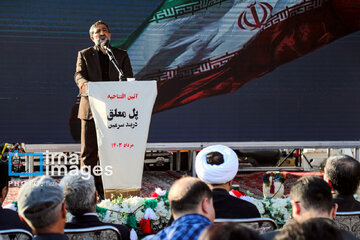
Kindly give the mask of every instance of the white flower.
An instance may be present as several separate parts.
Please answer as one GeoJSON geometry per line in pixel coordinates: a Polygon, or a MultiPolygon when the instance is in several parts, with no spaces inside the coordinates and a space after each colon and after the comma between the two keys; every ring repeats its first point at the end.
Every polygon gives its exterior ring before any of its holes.
{"type": "Polygon", "coordinates": [[[279,223],[285,223],[288,218],[289,218],[291,214],[290,212],[291,206],[290,199],[288,198],[284,199],[280,198],[274,198],[272,199],[263,199],[262,202],[264,206],[265,210],[264,216],[266,217],[270,217],[279,223]]]}
{"type": "Polygon", "coordinates": [[[106,215],[102,221],[108,223],[124,224],[126,223],[126,219],[124,219],[121,215],[121,213],[111,211],[107,211],[106,215]]]}
{"type": "Polygon", "coordinates": [[[171,216],[171,212],[170,211],[165,205],[163,201],[160,201],[157,205],[157,206],[154,210],[157,216],[157,220],[160,217],[164,218],[168,220],[169,220],[171,216]]]}
{"type": "Polygon", "coordinates": [[[146,208],[144,214],[144,219],[149,219],[154,220],[158,219],[158,217],[155,213],[152,208],[146,208]]]}
{"type": "Polygon", "coordinates": [[[138,222],[142,221],[141,220],[144,216],[144,212],[140,210],[137,210],[135,214],[136,221],[138,222]]]}
{"type": "Polygon", "coordinates": [[[291,214],[289,211],[285,211],[283,217],[284,222],[288,221],[286,220],[290,218],[291,214]]]}
{"type": "Polygon", "coordinates": [[[73,216],[68,210],[66,213],[66,222],[70,222],[72,220],[73,216]]]}
{"type": "Polygon", "coordinates": [[[166,190],[162,190],[161,188],[156,188],[155,190],[155,194],[156,193],[160,196],[162,196],[166,194],[166,190]]]}
{"type": "Polygon", "coordinates": [[[121,212],[120,213],[124,211],[122,207],[120,206],[122,205],[112,205],[109,209],[117,212],[121,212]]]}
{"type": "Polygon", "coordinates": [[[121,204],[121,210],[128,214],[131,213],[132,213],[136,210],[141,206],[143,205],[144,199],[139,197],[133,197],[125,199],[124,199],[121,204]]]}
{"type": "Polygon", "coordinates": [[[263,199],[262,204],[263,202],[263,204],[266,209],[270,207],[271,203],[271,200],[267,199],[263,199]]]}

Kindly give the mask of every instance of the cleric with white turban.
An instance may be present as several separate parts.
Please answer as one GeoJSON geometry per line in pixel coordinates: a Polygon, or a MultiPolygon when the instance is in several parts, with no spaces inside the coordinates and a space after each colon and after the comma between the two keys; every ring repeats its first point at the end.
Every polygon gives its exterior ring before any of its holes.
{"type": "Polygon", "coordinates": [[[201,180],[209,184],[223,184],[228,182],[233,179],[236,175],[238,171],[238,165],[239,167],[238,158],[236,154],[233,150],[226,146],[220,145],[214,145],[205,148],[199,152],[196,157],[195,164],[195,169],[196,173],[201,180]],[[207,155],[213,152],[217,152],[221,154],[223,158],[223,162],[218,164],[209,164],[207,160],[207,155]]]}

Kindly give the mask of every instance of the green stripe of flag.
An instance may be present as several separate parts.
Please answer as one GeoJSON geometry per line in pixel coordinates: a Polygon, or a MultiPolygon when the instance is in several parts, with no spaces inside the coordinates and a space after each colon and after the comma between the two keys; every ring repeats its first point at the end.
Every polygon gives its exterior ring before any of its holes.
{"type": "Polygon", "coordinates": [[[211,7],[215,5],[218,5],[227,0],[196,0],[198,1],[190,0],[164,0],[152,13],[139,27],[126,38],[118,41],[114,42],[114,47],[119,47],[123,49],[128,49],[131,45],[143,32],[150,23],[155,22],[159,22],[168,19],[177,18],[186,15],[193,14],[198,11],[211,7]]]}

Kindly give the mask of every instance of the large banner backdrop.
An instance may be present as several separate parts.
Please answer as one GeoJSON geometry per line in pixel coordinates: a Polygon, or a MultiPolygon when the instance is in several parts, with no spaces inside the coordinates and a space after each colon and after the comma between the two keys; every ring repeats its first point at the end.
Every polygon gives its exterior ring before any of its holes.
{"type": "Polygon", "coordinates": [[[272,1],[236,0],[232,1],[220,0],[197,1],[191,0],[168,0],[158,7],[154,14],[137,29],[122,46],[126,47],[132,59],[138,63],[134,68],[136,78],[155,79],[159,82],[159,95],[155,111],[160,111],[180,105],[189,103],[201,98],[235,91],[244,84],[273,70],[280,65],[293,60],[319,48],[337,39],[360,29],[360,1],[327,0],[284,0],[272,1]]]}
{"type": "Polygon", "coordinates": [[[149,142],[238,141],[299,141],[360,140],[360,113],[357,109],[360,103],[360,0],[279,0],[265,1],[243,0],[179,0],[89,1],[85,3],[69,1],[18,1],[2,0],[0,4],[1,57],[0,120],[0,138],[2,142],[46,143],[72,143],[78,139],[70,134],[70,129],[76,132],[76,97],[78,90],[73,80],[77,51],[94,44],[89,40],[88,29],[98,18],[108,23],[112,34],[111,44],[127,50],[137,80],[156,80],[158,91],[149,133],[149,142]]]}

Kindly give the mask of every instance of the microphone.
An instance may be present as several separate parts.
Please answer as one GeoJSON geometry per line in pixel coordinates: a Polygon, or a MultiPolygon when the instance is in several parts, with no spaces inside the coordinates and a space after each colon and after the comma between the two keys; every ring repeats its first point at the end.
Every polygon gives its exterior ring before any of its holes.
{"type": "Polygon", "coordinates": [[[110,61],[114,64],[116,69],[118,70],[119,74],[119,79],[121,82],[124,75],[124,74],[119,65],[112,51],[109,46],[110,40],[108,38],[101,40],[100,38],[99,43],[99,47],[103,48],[108,56],[110,61]]]}
{"type": "Polygon", "coordinates": [[[110,42],[108,38],[107,38],[103,40],[100,40],[99,42],[99,46],[104,49],[106,50],[109,49],[109,44],[110,42]]]}
{"type": "Polygon", "coordinates": [[[107,51],[109,51],[112,55],[112,52],[110,48],[106,45],[104,45],[103,48],[107,51]]]}

